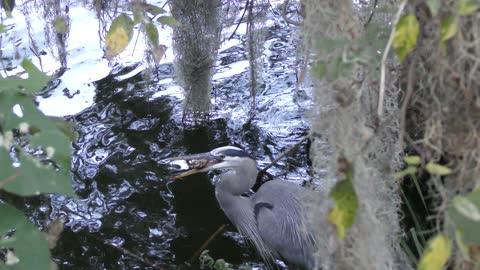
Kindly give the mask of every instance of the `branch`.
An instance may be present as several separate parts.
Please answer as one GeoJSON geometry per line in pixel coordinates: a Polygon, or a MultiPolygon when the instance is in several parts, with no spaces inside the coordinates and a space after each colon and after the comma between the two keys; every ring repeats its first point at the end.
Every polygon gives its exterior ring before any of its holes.
{"type": "MultiPolygon", "coordinates": [[[[228,40],[232,39],[232,38],[238,29],[240,24],[241,24],[248,8],[249,2],[249,0],[246,1],[246,2],[244,11],[236,27],[229,38],[228,39],[228,40]]],[[[252,4],[253,6],[253,3],[252,4]]]]}
{"type": "Polygon", "coordinates": [[[216,236],[223,231],[223,230],[227,225],[228,224],[223,224],[210,236],[190,258],[187,262],[185,262],[186,265],[191,266],[196,258],[202,253],[216,236]]]}
{"type": "Polygon", "coordinates": [[[292,24],[296,26],[301,26],[302,24],[301,22],[293,20],[293,19],[288,18],[286,13],[287,11],[287,7],[289,0],[285,0],[282,6],[282,16],[284,20],[288,23],[292,24]]]}
{"type": "Polygon", "coordinates": [[[278,163],[278,161],[289,154],[302,143],[308,139],[309,137],[309,135],[307,135],[303,137],[297,142],[284,151],[268,165],[263,169],[259,172],[259,174],[263,174],[264,173],[273,166],[278,163]]]}
{"type": "Polygon", "coordinates": [[[400,114],[401,112],[400,119],[400,126],[399,143],[400,149],[403,149],[404,138],[405,134],[406,110],[407,110],[408,104],[413,92],[413,72],[414,70],[413,63],[410,63],[409,67],[408,74],[407,88],[405,98],[402,104],[400,114]]]}
{"type": "Polygon", "coordinates": [[[377,4],[378,0],[375,0],[373,6],[372,12],[371,12],[369,17],[366,23],[364,24],[364,28],[366,28],[371,21],[373,17],[377,4]]]}
{"type": "Polygon", "coordinates": [[[401,4],[400,5],[395,18],[390,36],[384,51],[381,62],[381,72],[380,85],[378,105],[378,109],[377,113],[380,120],[382,119],[383,111],[383,105],[385,88],[386,66],[386,61],[392,44],[395,31],[395,26],[396,26],[405,7],[408,1],[407,0],[403,0],[401,4]]]}
{"type": "Polygon", "coordinates": [[[102,243],[119,251],[123,254],[128,256],[153,268],[154,269],[160,270],[164,270],[165,269],[151,262],[146,258],[143,258],[128,250],[122,247],[112,245],[112,244],[98,236],[94,234],[88,233],[86,233],[86,236],[96,240],[102,243]]]}

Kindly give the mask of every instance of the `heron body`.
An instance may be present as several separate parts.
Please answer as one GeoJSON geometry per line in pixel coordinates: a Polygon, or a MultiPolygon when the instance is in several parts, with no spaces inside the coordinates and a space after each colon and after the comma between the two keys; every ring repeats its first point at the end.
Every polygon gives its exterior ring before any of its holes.
{"type": "Polygon", "coordinates": [[[231,222],[235,225],[239,232],[253,243],[264,261],[270,266],[271,258],[279,258],[290,264],[306,269],[314,269],[314,255],[316,248],[315,239],[308,225],[306,206],[303,202],[313,195],[311,191],[291,182],[280,180],[269,181],[262,185],[256,193],[249,197],[241,196],[252,188],[256,181],[258,171],[255,160],[243,150],[236,147],[229,146],[217,148],[207,153],[175,158],[190,161],[203,161],[200,166],[175,177],[180,178],[191,174],[213,170],[225,170],[218,176],[218,180],[215,185],[215,194],[220,206],[231,222]]]}

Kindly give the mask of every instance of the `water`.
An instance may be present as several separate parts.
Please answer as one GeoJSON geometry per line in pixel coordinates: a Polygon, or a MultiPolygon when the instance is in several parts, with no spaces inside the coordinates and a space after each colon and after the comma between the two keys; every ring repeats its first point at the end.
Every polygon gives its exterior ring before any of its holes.
{"type": "MultiPolygon", "coordinates": [[[[240,27],[235,38],[222,44],[217,63],[212,97],[213,117],[208,127],[190,128],[182,125],[182,90],[176,83],[171,58],[165,58],[146,82],[144,78],[145,67],[137,57],[124,57],[121,63],[108,64],[91,53],[89,47],[71,51],[73,59],[80,59],[82,54],[90,55],[82,61],[74,61],[68,71],[39,98],[40,107],[46,114],[65,116],[77,126],[78,138],[73,144],[73,186],[80,199],[76,200],[57,195],[20,200],[16,199],[40,227],[52,220],[59,218],[65,222],[65,230],[52,254],[60,269],[151,269],[147,265],[111,246],[122,247],[166,269],[175,268],[184,264],[217,228],[228,221],[216,201],[210,175],[200,174],[173,182],[170,177],[178,172],[179,167],[165,162],[166,157],[208,151],[218,146],[235,145],[244,148],[257,158],[259,167],[264,167],[280,153],[305,135],[309,127],[306,115],[311,102],[308,92],[296,89],[295,29],[283,23],[276,8],[277,15],[270,12],[264,49],[263,88],[257,97],[257,115],[249,122],[248,62],[242,43],[244,39],[244,27],[240,27]]],[[[214,239],[208,247],[213,258],[222,258],[235,265],[249,265],[261,269],[265,268],[252,248],[247,245],[232,226],[228,226],[223,233],[214,239]]],[[[309,179],[307,146],[302,145],[298,150],[271,169],[270,173],[300,184],[309,179]]]]}

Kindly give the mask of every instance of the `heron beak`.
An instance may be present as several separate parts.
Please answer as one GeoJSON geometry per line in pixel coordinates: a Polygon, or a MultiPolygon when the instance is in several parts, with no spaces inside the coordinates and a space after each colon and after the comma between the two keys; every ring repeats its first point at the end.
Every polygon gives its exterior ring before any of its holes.
{"type": "Polygon", "coordinates": [[[192,169],[190,170],[189,170],[183,173],[173,176],[173,178],[171,179],[175,180],[183,178],[189,175],[192,175],[197,173],[201,171],[197,169],[192,169]]]}
{"type": "Polygon", "coordinates": [[[166,159],[170,161],[179,160],[185,160],[189,166],[190,170],[187,171],[173,177],[174,180],[178,179],[201,172],[209,171],[208,170],[209,167],[220,162],[222,162],[210,153],[208,152],[204,153],[175,157],[166,159]]]}

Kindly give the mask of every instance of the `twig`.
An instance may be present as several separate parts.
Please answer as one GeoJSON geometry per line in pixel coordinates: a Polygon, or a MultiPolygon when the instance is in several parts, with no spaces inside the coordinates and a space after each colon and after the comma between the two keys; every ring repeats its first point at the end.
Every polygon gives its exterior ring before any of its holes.
{"type": "Polygon", "coordinates": [[[250,0],[247,0],[246,2],[244,11],[236,27],[229,38],[228,39],[228,40],[232,39],[232,38],[235,34],[239,27],[239,26],[242,22],[248,8],[250,0]]]}
{"type": "Polygon", "coordinates": [[[86,233],[87,236],[99,241],[105,245],[106,245],[115,249],[126,255],[155,269],[163,270],[165,269],[151,262],[147,259],[141,257],[130,251],[126,249],[121,247],[115,246],[107,242],[107,241],[96,235],[88,233],[86,233]]]}
{"type": "Polygon", "coordinates": [[[373,17],[377,4],[378,0],[375,0],[373,6],[372,12],[371,12],[369,17],[366,23],[364,24],[364,28],[366,28],[371,21],[373,17]]]}
{"type": "Polygon", "coordinates": [[[133,56],[135,51],[138,40],[139,39],[140,31],[138,31],[136,40],[134,44],[134,46],[132,52],[132,56],[133,56]]]}
{"type": "Polygon", "coordinates": [[[288,23],[292,24],[296,26],[301,26],[302,24],[301,22],[293,20],[293,19],[288,18],[286,12],[287,12],[287,8],[289,0],[285,0],[282,6],[282,16],[284,20],[288,23]]]}
{"type": "Polygon", "coordinates": [[[189,267],[193,263],[196,258],[200,256],[200,255],[207,247],[216,236],[223,231],[223,229],[228,225],[226,224],[222,224],[205,242],[201,245],[199,249],[196,250],[196,251],[185,264],[189,265],[189,267]]]}
{"type": "Polygon", "coordinates": [[[383,54],[381,62],[381,72],[380,85],[378,105],[378,111],[377,113],[380,120],[382,119],[383,111],[383,104],[385,88],[386,66],[386,61],[392,44],[395,31],[395,26],[396,26],[405,7],[408,1],[409,0],[403,0],[401,4],[400,5],[393,24],[391,33],[383,54]]]}
{"type": "Polygon", "coordinates": [[[306,55],[305,59],[301,67],[300,74],[297,80],[296,87],[296,91],[298,91],[300,87],[306,76],[308,65],[310,54],[309,55],[310,45],[307,45],[306,50],[305,48],[306,55]]]}
{"type": "Polygon", "coordinates": [[[284,151],[272,161],[272,162],[259,172],[259,174],[263,174],[264,173],[273,166],[280,160],[284,157],[286,156],[302,143],[308,139],[309,137],[309,135],[307,135],[303,137],[297,142],[284,151]]]}
{"type": "Polygon", "coordinates": [[[17,171],[16,173],[0,181],[0,189],[1,189],[6,185],[11,182],[19,176],[20,176],[20,172],[17,171]]]}
{"type": "Polygon", "coordinates": [[[403,149],[404,138],[405,132],[406,112],[410,98],[411,98],[413,91],[413,73],[414,69],[413,67],[413,63],[410,63],[408,73],[408,77],[406,94],[404,100],[402,104],[400,114],[401,112],[400,119],[400,128],[399,141],[399,145],[400,149],[403,149]]]}

